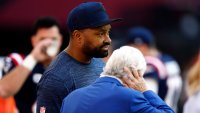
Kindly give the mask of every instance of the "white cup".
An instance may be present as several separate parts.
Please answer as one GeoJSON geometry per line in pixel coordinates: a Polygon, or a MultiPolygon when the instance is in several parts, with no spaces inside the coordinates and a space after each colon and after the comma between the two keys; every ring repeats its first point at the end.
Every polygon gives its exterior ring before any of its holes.
{"type": "Polygon", "coordinates": [[[48,47],[46,51],[47,55],[52,57],[55,56],[57,55],[55,54],[57,54],[59,49],[58,46],[58,41],[57,40],[53,40],[52,44],[48,47]]]}

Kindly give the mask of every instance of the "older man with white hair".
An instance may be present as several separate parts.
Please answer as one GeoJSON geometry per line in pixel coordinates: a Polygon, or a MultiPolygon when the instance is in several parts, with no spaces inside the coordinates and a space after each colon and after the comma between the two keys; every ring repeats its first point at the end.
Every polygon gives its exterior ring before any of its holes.
{"type": "Polygon", "coordinates": [[[61,113],[175,113],[169,106],[167,106],[165,102],[160,99],[157,95],[147,88],[143,75],[146,68],[146,63],[144,58],[141,52],[135,48],[127,46],[124,46],[116,50],[115,50],[109,59],[99,79],[98,79],[92,84],[86,87],[76,90],[70,94],[64,99],[61,110],[61,113]]]}

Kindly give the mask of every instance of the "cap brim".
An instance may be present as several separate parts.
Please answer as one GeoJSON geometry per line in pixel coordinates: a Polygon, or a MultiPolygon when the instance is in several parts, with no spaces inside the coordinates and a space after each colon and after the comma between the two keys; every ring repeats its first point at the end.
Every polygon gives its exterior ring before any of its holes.
{"type": "Polygon", "coordinates": [[[122,18],[119,18],[115,19],[111,19],[107,21],[103,22],[102,23],[95,26],[91,26],[91,28],[101,27],[102,26],[116,22],[119,22],[123,20],[122,18]]]}
{"type": "Polygon", "coordinates": [[[118,18],[116,19],[112,19],[101,22],[91,25],[87,26],[85,26],[77,29],[93,28],[97,28],[105,25],[110,24],[114,22],[119,22],[123,20],[122,18],[118,18]]]}

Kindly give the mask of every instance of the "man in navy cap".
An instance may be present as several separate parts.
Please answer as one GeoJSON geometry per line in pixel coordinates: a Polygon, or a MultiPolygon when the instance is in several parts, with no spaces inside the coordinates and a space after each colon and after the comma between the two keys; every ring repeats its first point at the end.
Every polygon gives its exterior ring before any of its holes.
{"type": "Polygon", "coordinates": [[[108,54],[108,50],[111,43],[111,38],[110,40],[109,34],[111,27],[110,23],[121,19],[110,19],[105,10],[102,4],[98,2],[86,2],[88,3],[83,3],[76,7],[69,13],[67,21],[67,25],[69,32],[70,36],[70,40],[67,48],[59,54],[49,67],[45,72],[40,81],[38,85],[37,100],[37,113],[59,113],[61,107],[62,101],[68,94],[74,90],[88,85],[94,82],[99,76],[102,71],[104,64],[100,58],[106,57],[108,54]]]}

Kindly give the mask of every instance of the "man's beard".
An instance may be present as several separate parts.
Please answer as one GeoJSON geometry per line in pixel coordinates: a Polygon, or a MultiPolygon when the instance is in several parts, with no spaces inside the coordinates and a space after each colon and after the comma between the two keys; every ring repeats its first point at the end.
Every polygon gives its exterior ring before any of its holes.
{"type": "Polygon", "coordinates": [[[88,44],[85,44],[83,48],[84,52],[85,54],[86,52],[86,55],[92,58],[94,57],[97,58],[103,58],[107,56],[108,56],[108,50],[104,50],[102,49],[104,46],[111,45],[108,43],[104,43],[102,46],[94,48],[90,47],[88,44]]]}

